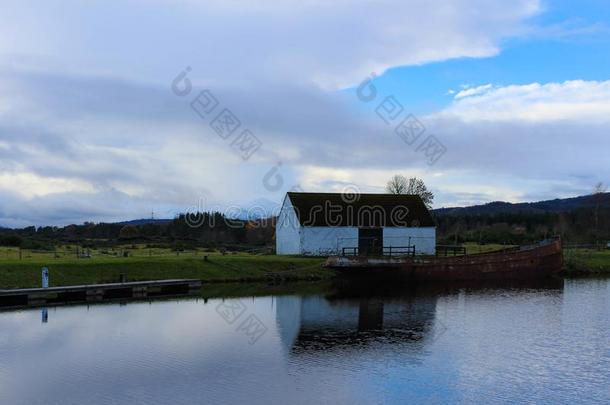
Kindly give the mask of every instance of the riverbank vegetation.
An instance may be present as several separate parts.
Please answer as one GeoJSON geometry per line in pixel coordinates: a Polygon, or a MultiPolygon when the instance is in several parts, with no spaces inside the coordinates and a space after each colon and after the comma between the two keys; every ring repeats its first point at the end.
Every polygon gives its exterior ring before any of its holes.
{"type": "MultiPolygon", "coordinates": [[[[322,267],[325,258],[285,256],[210,248],[176,249],[158,247],[142,244],[129,244],[106,248],[83,248],[77,245],[61,245],[52,250],[31,250],[12,247],[0,247],[0,288],[23,288],[40,286],[40,269],[47,266],[51,271],[51,286],[114,282],[119,281],[122,275],[132,281],[177,278],[194,278],[209,282],[255,282],[274,283],[288,281],[330,280],[336,273],[322,267]]],[[[566,265],[564,275],[610,274],[610,250],[574,248],[564,250],[566,265]]],[[[468,254],[484,253],[509,247],[512,245],[471,243],[463,243],[468,254]]]]}
{"type": "Polygon", "coordinates": [[[565,274],[570,275],[606,274],[610,274],[610,249],[564,249],[565,267],[565,274]]]}
{"type": "Polygon", "coordinates": [[[331,270],[322,268],[323,259],[315,258],[253,254],[235,252],[201,251],[180,252],[176,253],[169,250],[162,252],[159,248],[153,256],[150,251],[143,249],[119,249],[120,255],[102,255],[95,251],[87,251],[79,258],[62,254],[58,257],[48,254],[38,252],[23,254],[21,259],[8,256],[5,248],[0,250],[0,288],[16,288],[39,287],[41,282],[41,267],[48,267],[50,271],[50,286],[118,282],[123,274],[130,281],[185,278],[201,279],[206,282],[262,281],[271,282],[306,280],[321,280],[331,278],[334,274],[331,270]]]}

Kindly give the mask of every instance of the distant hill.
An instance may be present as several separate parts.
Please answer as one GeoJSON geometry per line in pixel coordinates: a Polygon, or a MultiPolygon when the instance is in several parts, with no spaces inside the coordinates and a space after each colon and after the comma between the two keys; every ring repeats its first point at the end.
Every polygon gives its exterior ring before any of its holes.
{"type": "Polygon", "coordinates": [[[601,205],[606,207],[610,206],[610,193],[605,193],[599,196],[593,196],[589,195],[571,198],[549,200],[537,202],[525,203],[492,202],[487,204],[465,207],[443,208],[432,210],[436,216],[443,216],[447,215],[456,216],[488,215],[501,214],[524,213],[555,213],[572,211],[576,209],[585,208],[589,208],[595,206],[599,201],[601,205]]]}
{"type": "MultiPolygon", "coordinates": [[[[570,198],[548,200],[536,202],[513,203],[498,201],[484,204],[465,207],[453,207],[436,209],[432,212],[437,216],[467,216],[524,213],[537,214],[567,212],[582,208],[590,208],[596,205],[599,197],[602,206],[610,207],[610,192],[597,197],[589,195],[570,198]]],[[[275,216],[279,211],[279,204],[265,199],[258,199],[231,213],[230,217],[243,220],[253,220],[275,216]]],[[[121,225],[137,225],[152,224],[165,225],[174,219],[152,219],[139,219],[117,222],[121,225]]]]}
{"type": "MultiPolygon", "coordinates": [[[[240,220],[256,220],[274,217],[278,215],[281,207],[279,203],[267,199],[261,198],[245,204],[240,208],[236,205],[232,205],[233,208],[224,213],[227,217],[240,220]]],[[[115,224],[124,225],[139,225],[152,224],[163,225],[173,221],[173,219],[152,219],[138,219],[118,222],[115,224]]]]}
{"type": "Polygon", "coordinates": [[[124,225],[139,225],[152,224],[163,225],[173,221],[172,219],[152,219],[148,218],[150,219],[138,219],[126,221],[118,222],[115,224],[124,225]]]}

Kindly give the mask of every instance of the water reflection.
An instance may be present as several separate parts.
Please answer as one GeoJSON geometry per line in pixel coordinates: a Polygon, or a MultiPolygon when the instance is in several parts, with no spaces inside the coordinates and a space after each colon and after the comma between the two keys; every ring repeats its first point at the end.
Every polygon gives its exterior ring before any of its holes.
{"type": "Polygon", "coordinates": [[[346,298],[332,299],[320,297],[287,297],[278,299],[277,322],[281,331],[291,331],[282,335],[285,344],[296,354],[305,350],[327,350],[337,347],[356,346],[360,349],[371,343],[382,341],[386,343],[410,341],[419,341],[429,332],[433,325],[436,300],[432,297],[417,300],[396,298],[389,300],[376,297],[355,299],[346,298]],[[284,310],[285,306],[292,310],[284,310]],[[298,327],[293,326],[297,323],[298,327]]]}
{"type": "Polygon", "coordinates": [[[294,355],[310,350],[327,350],[337,347],[346,348],[353,346],[360,350],[371,344],[383,342],[385,344],[430,341],[434,340],[446,331],[446,325],[441,321],[435,319],[438,297],[471,293],[497,295],[499,291],[505,292],[510,291],[546,290],[560,293],[564,282],[558,279],[540,281],[479,283],[465,283],[449,285],[399,286],[392,287],[375,285],[368,282],[352,282],[337,285],[331,293],[325,296],[293,296],[277,298],[277,322],[284,347],[294,355]]]}
{"type": "Polygon", "coordinates": [[[253,297],[202,300],[191,299],[53,308],[52,322],[41,326],[41,310],[0,312],[0,403],[48,404],[183,403],[428,403],[531,402],[535,403],[610,402],[610,334],[610,280],[561,280],[548,283],[393,287],[354,283],[336,285],[320,294],[253,297]],[[253,314],[269,329],[254,343],[237,327],[253,314]],[[217,310],[222,303],[242,305],[244,314],[231,324],[217,310]]]}

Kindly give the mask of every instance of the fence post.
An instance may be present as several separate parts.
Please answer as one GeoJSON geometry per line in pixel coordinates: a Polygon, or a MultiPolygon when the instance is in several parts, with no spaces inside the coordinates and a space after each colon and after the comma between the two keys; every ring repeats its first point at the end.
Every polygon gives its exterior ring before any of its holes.
{"type": "Polygon", "coordinates": [[[42,288],[48,288],[49,286],[49,271],[47,267],[43,267],[42,270],[42,288]]]}

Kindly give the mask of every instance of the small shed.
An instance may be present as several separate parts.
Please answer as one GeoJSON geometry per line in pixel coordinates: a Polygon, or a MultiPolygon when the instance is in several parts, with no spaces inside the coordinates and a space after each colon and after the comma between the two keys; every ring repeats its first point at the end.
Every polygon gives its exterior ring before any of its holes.
{"type": "Polygon", "coordinates": [[[385,254],[391,250],[397,252],[406,247],[414,248],[416,254],[434,254],[436,245],[436,228],[430,212],[418,195],[318,193],[290,192],[285,195],[276,226],[276,251],[278,255],[300,255],[323,256],[342,254],[348,251],[354,254],[385,254]]]}

